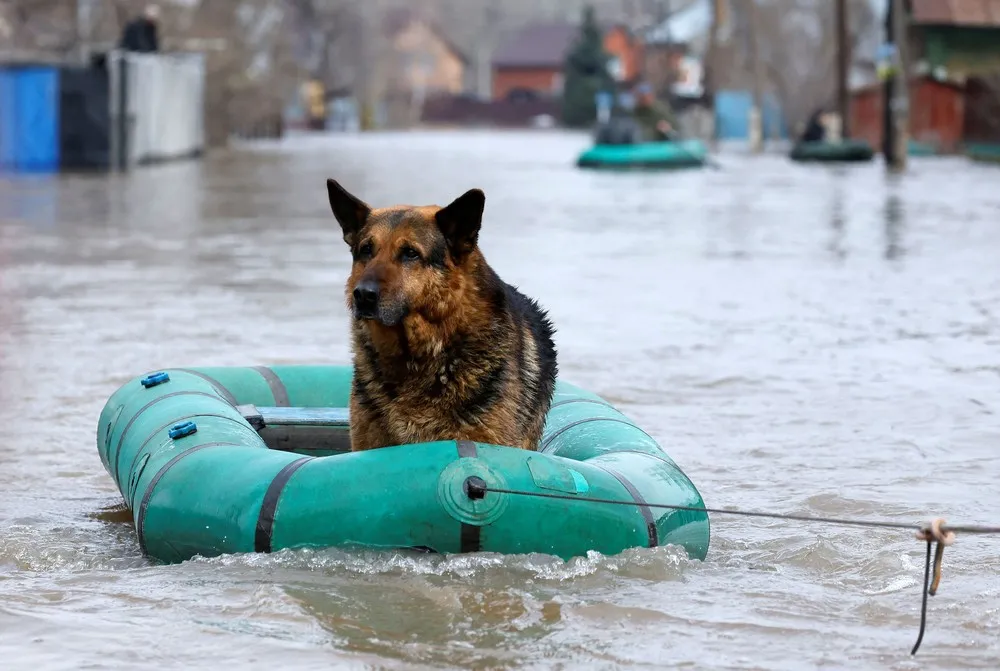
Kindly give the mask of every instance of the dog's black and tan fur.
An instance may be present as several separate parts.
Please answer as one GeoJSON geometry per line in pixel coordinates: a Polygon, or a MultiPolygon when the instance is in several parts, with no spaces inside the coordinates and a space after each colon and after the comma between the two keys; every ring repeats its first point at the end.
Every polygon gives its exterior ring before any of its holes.
{"type": "Polygon", "coordinates": [[[468,440],[536,450],[554,390],[557,367],[552,325],[537,304],[498,277],[477,246],[486,195],[473,188],[447,206],[401,206],[374,210],[331,179],[327,181],[330,204],[354,259],[345,291],[352,318],[354,378],[350,402],[350,430],[353,451],[437,440],[468,440]]]}

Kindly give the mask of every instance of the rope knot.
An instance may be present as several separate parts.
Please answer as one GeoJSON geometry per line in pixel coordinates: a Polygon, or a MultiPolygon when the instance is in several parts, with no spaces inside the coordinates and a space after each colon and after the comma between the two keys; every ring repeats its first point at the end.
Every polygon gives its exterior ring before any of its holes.
{"type": "Polygon", "coordinates": [[[955,533],[947,529],[943,518],[938,518],[923,527],[916,533],[916,539],[927,542],[936,542],[941,545],[946,547],[952,545],[955,540],[955,533]]]}

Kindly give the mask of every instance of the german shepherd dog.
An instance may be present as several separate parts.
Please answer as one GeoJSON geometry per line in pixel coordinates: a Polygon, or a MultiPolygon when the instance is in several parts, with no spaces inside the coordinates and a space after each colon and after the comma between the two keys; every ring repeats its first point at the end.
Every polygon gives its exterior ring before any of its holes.
{"type": "Polygon", "coordinates": [[[537,449],[558,374],[552,324],[537,303],[503,281],[487,263],[477,244],[486,200],[482,190],[472,189],[445,206],[398,206],[374,210],[330,178],[327,183],[330,206],[354,259],[345,294],[352,321],[353,382],[350,397],[350,428],[352,451],[440,440],[468,440],[532,450],[537,449]]]}

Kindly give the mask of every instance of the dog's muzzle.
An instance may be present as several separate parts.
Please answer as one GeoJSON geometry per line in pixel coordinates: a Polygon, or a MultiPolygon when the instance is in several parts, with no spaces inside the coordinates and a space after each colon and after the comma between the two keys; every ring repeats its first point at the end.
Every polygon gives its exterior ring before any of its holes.
{"type": "Polygon", "coordinates": [[[353,300],[355,313],[358,318],[367,319],[373,319],[378,316],[379,290],[377,283],[370,281],[362,281],[357,285],[353,291],[353,300]]]}

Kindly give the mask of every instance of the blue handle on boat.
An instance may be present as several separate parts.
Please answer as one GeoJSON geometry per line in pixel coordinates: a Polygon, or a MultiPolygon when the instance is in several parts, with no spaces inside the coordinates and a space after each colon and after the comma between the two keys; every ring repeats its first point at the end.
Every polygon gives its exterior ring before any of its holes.
{"type": "Polygon", "coordinates": [[[170,428],[169,433],[169,437],[174,440],[194,434],[197,430],[197,425],[191,421],[187,421],[182,423],[177,424],[170,428]]]}
{"type": "Polygon", "coordinates": [[[170,379],[169,374],[165,372],[157,372],[146,377],[141,380],[142,387],[150,388],[169,381],[170,379]]]}

